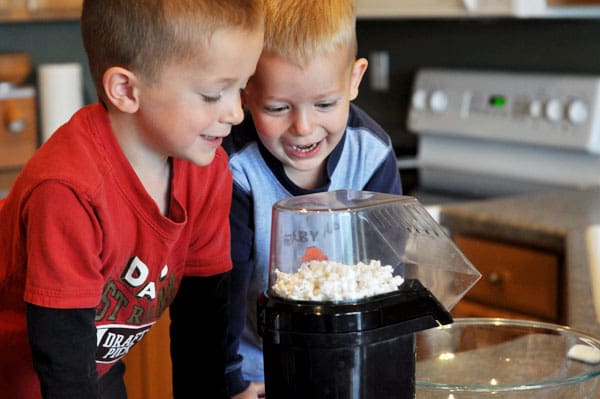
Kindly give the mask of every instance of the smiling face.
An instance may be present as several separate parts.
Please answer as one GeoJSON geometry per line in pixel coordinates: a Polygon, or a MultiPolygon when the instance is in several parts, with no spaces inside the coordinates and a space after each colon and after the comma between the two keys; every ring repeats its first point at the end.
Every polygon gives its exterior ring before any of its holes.
{"type": "Polygon", "coordinates": [[[244,103],[251,113],[261,142],[283,165],[287,176],[298,186],[306,188],[314,188],[322,183],[327,158],[343,137],[347,122],[350,101],[357,97],[359,85],[368,62],[362,58],[352,63],[345,48],[341,48],[332,54],[315,57],[306,67],[300,67],[272,53],[262,52],[255,74],[250,80],[244,94],[244,103]]]}
{"type": "Polygon", "coordinates": [[[262,31],[250,32],[238,29],[223,29],[215,32],[207,46],[194,61],[180,63],[176,62],[166,63],[156,80],[147,82],[139,78],[136,87],[139,106],[135,115],[135,123],[129,127],[129,133],[133,130],[138,141],[138,146],[162,157],[177,157],[201,166],[211,162],[224,137],[228,135],[232,125],[240,123],[243,118],[240,93],[253,73],[262,47],[262,31]]]}

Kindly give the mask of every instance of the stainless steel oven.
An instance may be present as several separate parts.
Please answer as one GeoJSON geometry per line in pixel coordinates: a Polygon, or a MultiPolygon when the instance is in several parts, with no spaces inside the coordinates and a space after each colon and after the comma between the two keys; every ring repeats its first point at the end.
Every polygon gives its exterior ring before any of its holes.
{"type": "Polygon", "coordinates": [[[449,196],[486,197],[560,188],[583,188],[600,186],[600,76],[587,76],[470,70],[423,69],[418,72],[415,79],[407,123],[408,129],[418,135],[417,167],[419,174],[419,191],[445,193],[449,196]]]}

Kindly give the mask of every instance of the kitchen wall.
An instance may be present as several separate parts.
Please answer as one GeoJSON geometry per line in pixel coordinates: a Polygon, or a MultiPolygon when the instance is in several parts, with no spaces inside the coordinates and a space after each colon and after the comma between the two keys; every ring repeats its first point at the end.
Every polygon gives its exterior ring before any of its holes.
{"type": "MultiPolygon", "coordinates": [[[[414,73],[418,68],[431,66],[465,68],[500,69],[530,71],[600,74],[600,19],[567,20],[547,19],[540,20],[507,18],[503,19],[444,19],[360,20],[357,25],[359,41],[359,55],[367,57],[373,51],[386,50],[390,55],[390,89],[386,92],[377,92],[370,89],[368,75],[363,83],[359,97],[356,102],[377,119],[392,135],[397,151],[401,154],[413,154],[416,149],[416,137],[406,131],[404,122],[414,73]]],[[[90,80],[77,21],[62,21],[42,23],[0,23],[0,52],[23,51],[31,53],[34,66],[49,62],[81,62],[85,67],[85,101],[90,102],[95,100],[95,93],[90,80]]],[[[30,82],[35,84],[35,74],[31,75],[30,82]]]]}
{"type": "Polygon", "coordinates": [[[0,53],[15,52],[25,52],[31,54],[33,70],[27,83],[35,85],[37,80],[35,68],[42,63],[75,62],[82,64],[84,71],[84,95],[86,103],[95,101],[96,95],[91,80],[87,65],[87,59],[83,47],[78,21],[55,21],[51,22],[15,23],[0,23],[0,53]]]}

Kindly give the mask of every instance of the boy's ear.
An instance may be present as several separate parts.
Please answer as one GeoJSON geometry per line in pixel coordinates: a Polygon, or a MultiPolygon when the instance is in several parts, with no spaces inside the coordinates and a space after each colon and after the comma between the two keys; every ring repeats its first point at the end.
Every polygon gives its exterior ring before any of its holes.
{"type": "Polygon", "coordinates": [[[368,61],[364,58],[360,58],[355,60],[352,66],[351,76],[350,95],[350,101],[354,100],[358,96],[360,84],[368,66],[368,61]]]}
{"type": "Polygon", "coordinates": [[[127,69],[122,67],[111,67],[103,74],[103,86],[106,97],[111,104],[122,112],[129,113],[133,113],[137,111],[139,107],[139,101],[137,85],[137,79],[134,73],[127,69]]]}

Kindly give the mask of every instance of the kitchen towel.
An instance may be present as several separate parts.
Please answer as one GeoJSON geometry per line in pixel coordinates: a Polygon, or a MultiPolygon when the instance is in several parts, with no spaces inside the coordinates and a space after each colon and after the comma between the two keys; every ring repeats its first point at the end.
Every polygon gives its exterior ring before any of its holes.
{"type": "Polygon", "coordinates": [[[42,143],[46,141],[56,129],[69,120],[76,111],[83,106],[83,93],[82,68],[79,63],[55,63],[53,64],[43,64],[38,67],[38,82],[41,122],[41,139],[42,143]]]}

